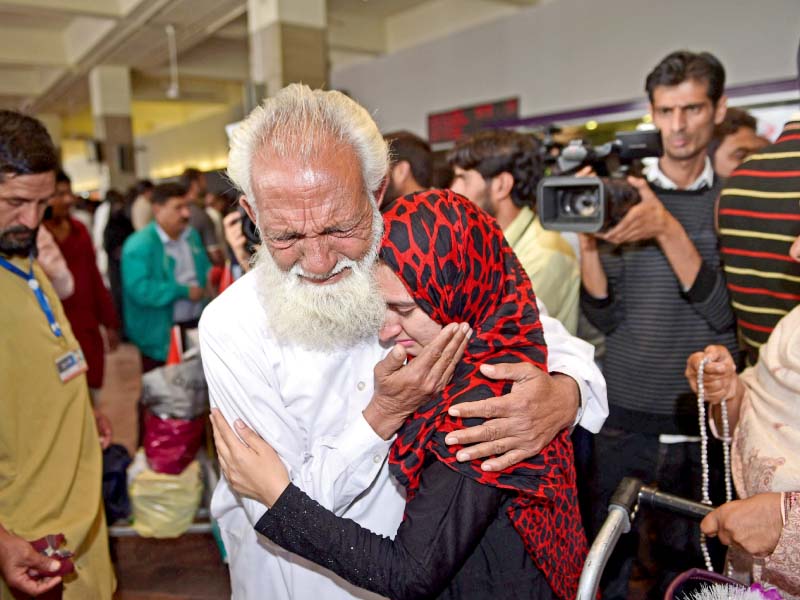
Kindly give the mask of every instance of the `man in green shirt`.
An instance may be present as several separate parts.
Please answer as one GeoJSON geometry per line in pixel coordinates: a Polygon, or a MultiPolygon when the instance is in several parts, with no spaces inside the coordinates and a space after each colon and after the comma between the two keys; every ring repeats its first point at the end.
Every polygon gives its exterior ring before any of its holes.
{"type": "Polygon", "coordinates": [[[576,333],[579,314],[579,292],[580,274],[578,262],[569,243],[557,232],[544,230],[535,212],[535,191],[543,172],[538,143],[533,136],[505,130],[494,130],[479,133],[459,143],[448,156],[448,162],[454,170],[453,190],[467,197],[495,218],[532,282],[535,294],[545,306],[549,314],[559,320],[572,335],[576,333]]]}

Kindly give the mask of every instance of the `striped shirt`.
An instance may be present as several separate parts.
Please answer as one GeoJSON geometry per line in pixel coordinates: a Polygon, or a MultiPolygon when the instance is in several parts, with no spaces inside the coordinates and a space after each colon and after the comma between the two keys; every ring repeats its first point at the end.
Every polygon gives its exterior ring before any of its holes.
{"type": "Polygon", "coordinates": [[[734,310],[737,316],[740,338],[748,352],[748,363],[755,364],[760,347],[767,339],[779,320],[800,302],[800,265],[788,255],[791,245],[800,232],[800,120],[787,123],[776,143],[751,156],[732,174],[720,196],[718,211],[718,223],[722,259],[734,310]]]}
{"type": "Polygon", "coordinates": [[[687,356],[709,344],[723,344],[736,354],[735,323],[720,265],[716,235],[714,229],[714,203],[720,188],[716,186],[696,191],[653,189],[668,211],[678,220],[704,260],[695,282],[688,291],[684,291],[666,257],[655,240],[619,245],[600,244],[601,261],[608,280],[608,298],[595,299],[582,290],[582,307],[590,321],[607,335],[604,365],[610,411],[606,424],[614,428],[658,434],[698,435],[697,402],[684,376],[687,356]]]}

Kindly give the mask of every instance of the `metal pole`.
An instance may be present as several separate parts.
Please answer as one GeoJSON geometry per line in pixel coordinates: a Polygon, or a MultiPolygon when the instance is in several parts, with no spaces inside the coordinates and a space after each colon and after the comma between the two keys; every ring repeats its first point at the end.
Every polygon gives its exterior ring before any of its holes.
{"type": "Polygon", "coordinates": [[[626,477],[620,483],[610,500],[608,516],[592,544],[579,581],[577,600],[595,600],[602,573],[620,536],[630,530],[633,517],[636,511],[639,495],[639,491],[642,487],[642,481],[635,478],[626,477]]]}
{"type": "Polygon", "coordinates": [[[639,493],[639,501],[641,505],[663,510],[689,518],[693,520],[700,521],[708,514],[714,510],[714,506],[704,504],[673,495],[658,491],[657,489],[647,486],[643,486],[639,493]]]}
{"type": "Polygon", "coordinates": [[[620,536],[630,530],[631,523],[628,510],[616,505],[610,505],[608,516],[590,549],[580,577],[576,600],[595,600],[601,577],[606,564],[609,559],[620,536]]]}

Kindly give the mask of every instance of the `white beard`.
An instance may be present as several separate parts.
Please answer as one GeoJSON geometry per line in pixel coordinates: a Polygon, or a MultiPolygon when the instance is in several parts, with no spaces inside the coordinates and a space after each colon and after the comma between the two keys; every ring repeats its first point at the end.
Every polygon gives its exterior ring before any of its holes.
{"type": "Polygon", "coordinates": [[[280,269],[264,244],[257,251],[255,265],[260,301],[266,312],[270,328],[278,341],[296,344],[307,349],[319,351],[332,351],[351,347],[376,335],[382,324],[385,312],[385,304],[379,290],[374,271],[382,230],[381,214],[378,211],[373,222],[373,242],[367,255],[357,262],[347,259],[341,259],[325,279],[347,268],[351,271],[336,283],[320,285],[307,282],[304,277],[309,277],[297,263],[288,272],[280,269]]]}

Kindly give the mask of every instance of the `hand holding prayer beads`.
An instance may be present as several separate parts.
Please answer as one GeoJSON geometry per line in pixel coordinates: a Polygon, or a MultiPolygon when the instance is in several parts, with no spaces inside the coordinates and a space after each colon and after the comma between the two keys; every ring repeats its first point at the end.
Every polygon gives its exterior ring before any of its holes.
{"type": "Polygon", "coordinates": [[[698,395],[698,374],[701,362],[705,359],[704,374],[704,401],[712,405],[719,404],[722,400],[734,398],[737,394],[739,385],[736,370],[736,366],[728,349],[719,345],[709,345],[703,351],[692,354],[687,361],[685,375],[693,391],[698,395]]]}
{"type": "MultiPolygon", "coordinates": [[[[705,404],[706,400],[706,391],[705,372],[709,365],[713,365],[719,353],[711,353],[701,356],[696,366],[695,388],[697,395],[701,453],[701,503],[711,506],[709,475],[708,448],[708,435],[705,404]]],[[[731,502],[733,496],[730,453],[731,436],[725,396],[726,391],[723,386],[719,390],[721,396],[718,401],[722,412],[724,467],[726,503],[731,502]]],[[[701,532],[701,549],[706,567],[708,571],[714,571],[713,566],[706,542],[706,534],[701,532]]],[[[694,354],[687,362],[687,377],[690,370],[694,354]]],[[[709,346],[708,350],[723,347],[717,346],[709,346]]],[[[738,381],[734,369],[734,379],[738,381]]],[[[723,348],[728,355],[727,350],[723,348]]]]}

